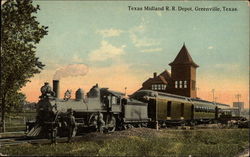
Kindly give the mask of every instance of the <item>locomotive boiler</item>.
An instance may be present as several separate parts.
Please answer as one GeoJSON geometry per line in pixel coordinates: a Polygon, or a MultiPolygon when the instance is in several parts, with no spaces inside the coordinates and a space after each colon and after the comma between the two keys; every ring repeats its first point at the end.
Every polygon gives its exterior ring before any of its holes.
{"type": "Polygon", "coordinates": [[[117,129],[120,129],[128,127],[132,125],[142,125],[146,124],[150,120],[147,115],[147,103],[142,102],[131,98],[125,98],[123,93],[118,92],[110,90],[107,88],[100,88],[97,84],[91,88],[89,92],[85,95],[82,89],[78,89],[75,93],[75,99],[71,99],[71,91],[68,90],[66,91],[63,99],[59,98],[59,80],[53,80],[53,91],[47,82],[41,89],[42,94],[38,103],[37,104],[37,114],[36,121],[31,123],[27,123],[27,137],[40,137],[63,136],[67,136],[71,134],[70,136],[74,136],[78,134],[93,130],[103,132],[111,132],[117,129]]]}

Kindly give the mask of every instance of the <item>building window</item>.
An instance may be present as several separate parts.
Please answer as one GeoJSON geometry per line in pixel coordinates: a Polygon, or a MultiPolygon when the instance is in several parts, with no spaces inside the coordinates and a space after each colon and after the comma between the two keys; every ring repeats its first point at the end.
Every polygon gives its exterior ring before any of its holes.
{"type": "Polygon", "coordinates": [[[187,88],[187,81],[185,79],[184,84],[184,88],[187,88]]]}
{"type": "Polygon", "coordinates": [[[166,90],[166,85],[163,85],[164,90],[166,90]]]}
{"type": "Polygon", "coordinates": [[[196,84],[195,86],[196,83],[193,79],[192,82],[192,90],[195,90],[196,84]]]}
{"type": "Polygon", "coordinates": [[[162,84],[152,84],[151,87],[152,90],[165,90],[167,86],[168,85],[162,84]]]}
{"type": "Polygon", "coordinates": [[[175,81],[175,88],[178,88],[178,81],[175,81]]]}
{"type": "Polygon", "coordinates": [[[182,81],[179,81],[179,88],[182,88],[182,81]]]}

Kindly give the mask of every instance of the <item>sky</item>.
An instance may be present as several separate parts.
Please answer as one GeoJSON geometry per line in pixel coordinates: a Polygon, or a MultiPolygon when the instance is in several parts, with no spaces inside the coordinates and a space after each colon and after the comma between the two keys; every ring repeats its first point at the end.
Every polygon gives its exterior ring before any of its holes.
{"type": "Polygon", "coordinates": [[[40,88],[47,80],[51,85],[53,78],[60,79],[60,92],[61,98],[67,89],[71,89],[74,93],[78,88],[82,88],[86,93],[91,87],[97,83],[102,87],[107,87],[113,90],[124,92],[131,94],[141,87],[142,83],[148,78],[153,76],[153,72],[161,73],[165,69],[171,72],[171,68],[168,64],[174,60],[184,43],[193,59],[200,66],[197,70],[197,96],[206,100],[212,101],[212,89],[215,89],[215,95],[217,102],[226,103],[231,105],[233,101],[237,101],[235,94],[241,94],[240,101],[244,101],[248,107],[249,101],[249,56],[249,7],[247,2],[237,2],[231,1],[227,2],[205,1],[178,2],[150,1],[121,1],[117,2],[113,1],[35,1],[35,4],[39,4],[41,9],[37,14],[37,20],[43,25],[48,26],[48,35],[44,37],[37,46],[37,56],[46,66],[41,73],[30,79],[32,81],[21,89],[26,95],[28,101],[37,101],[40,94],[40,88]],[[237,8],[237,11],[152,11],[131,11],[128,6],[137,7],[151,6],[190,7],[200,7],[237,8]]]}

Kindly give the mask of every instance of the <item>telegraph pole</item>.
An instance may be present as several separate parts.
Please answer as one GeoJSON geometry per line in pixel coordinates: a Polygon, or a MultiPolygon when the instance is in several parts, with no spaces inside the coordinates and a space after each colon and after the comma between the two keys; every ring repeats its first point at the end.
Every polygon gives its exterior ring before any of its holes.
{"type": "Polygon", "coordinates": [[[214,98],[215,94],[215,89],[212,89],[213,98],[213,102],[215,102],[215,96],[214,98]]]}
{"type": "Polygon", "coordinates": [[[234,96],[236,97],[238,101],[239,115],[240,117],[241,108],[240,103],[241,93],[240,95],[239,93],[234,96]]]}
{"type": "Polygon", "coordinates": [[[217,102],[218,98],[219,97],[215,97],[214,100],[214,102],[217,102]]]}
{"type": "Polygon", "coordinates": [[[126,93],[127,87],[125,87],[125,96],[126,98],[126,93]]]}

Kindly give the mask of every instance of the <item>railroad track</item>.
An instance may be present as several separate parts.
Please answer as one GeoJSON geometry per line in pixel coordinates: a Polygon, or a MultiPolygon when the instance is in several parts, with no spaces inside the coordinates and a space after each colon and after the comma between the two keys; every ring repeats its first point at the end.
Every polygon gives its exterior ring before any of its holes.
{"type": "MultiPolygon", "coordinates": [[[[4,137],[0,138],[0,146],[12,145],[16,145],[28,143],[29,144],[52,144],[51,139],[33,139],[27,138],[27,137],[23,135],[23,136],[8,137],[4,137]]],[[[181,126],[170,128],[171,129],[183,129],[187,130],[194,129],[214,129],[225,128],[229,128],[231,127],[227,127],[216,124],[209,124],[205,125],[199,125],[191,127],[189,126],[181,126]]],[[[67,142],[67,137],[57,137],[56,140],[57,143],[63,143],[67,142]]],[[[85,138],[85,135],[89,134],[87,133],[88,134],[84,134],[73,137],[72,140],[73,141],[81,140],[85,138]]]]}
{"type": "MultiPolygon", "coordinates": [[[[0,147],[3,146],[17,145],[24,144],[52,144],[51,139],[30,139],[24,136],[20,137],[12,137],[0,138],[0,147]]],[[[68,141],[68,138],[66,137],[57,137],[56,140],[57,143],[64,143],[68,141]]],[[[77,141],[77,140],[82,138],[84,136],[78,135],[80,136],[76,136],[72,138],[72,141],[77,141]]]]}

